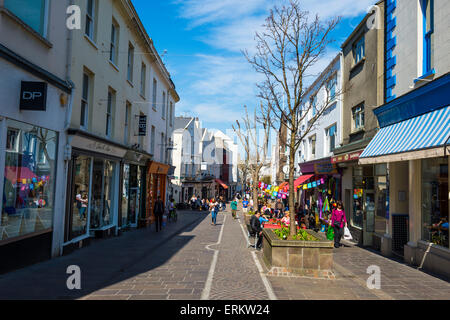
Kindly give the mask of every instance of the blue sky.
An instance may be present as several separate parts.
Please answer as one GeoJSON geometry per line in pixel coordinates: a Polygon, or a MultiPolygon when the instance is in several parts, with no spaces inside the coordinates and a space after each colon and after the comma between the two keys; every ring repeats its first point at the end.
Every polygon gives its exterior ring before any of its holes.
{"type": "MultiPolygon", "coordinates": [[[[173,79],[181,99],[176,108],[176,115],[198,116],[204,127],[226,131],[238,119],[242,117],[243,104],[251,109],[257,105],[255,83],[261,78],[253,70],[239,50],[246,49],[250,51],[254,48],[254,35],[256,31],[262,30],[261,26],[270,9],[275,5],[282,4],[284,0],[132,0],[135,7],[149,35],[153,40],[156,47],[173,79]],[[164,49],[168,52],[163,55],[164,49]]],[[[329,18],[339,14],[343,19],[331,36],[337,41],[327,51],[324,57],[314,66],[314,73],[320,73],[338,52],[340,45],[359,23],[375,0],[301,0],[302,7],[312,13],[318,13],[320,18],[329,18]]]]}

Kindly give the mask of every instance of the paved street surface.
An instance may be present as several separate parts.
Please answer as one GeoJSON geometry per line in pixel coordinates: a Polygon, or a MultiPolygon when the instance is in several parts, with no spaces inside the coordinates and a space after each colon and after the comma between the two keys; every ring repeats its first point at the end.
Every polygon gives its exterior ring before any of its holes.
{"type": "Polygon", "coordinates": [[[177,223],[169,223],[162,232],[155,233],[154,227],[127,232],[119,237],[96,241],[89,246],[66,256],[57,258],[0,276],[0,299],[122,299],[126,300],[151,299],[265,300],[272,299],[450,299],[450,283],[403,264],[355,246],[335,249],[335,280],[298,277],[266,276],[267,270],[261,259],[262,253],[247,247],[243,220],[234,220],[228,211],[219,214],[216,226],[211,225],[211,217],[203,212],[180,211],[177,223]],[[82,290],[68,290],[66,286],[66,268],[70,265],[77,265],[81,267],[82,290]],[[371,264],[381,267],[381,290],[368,289],[366,283],[368,276],[366,270],[371,264]]]}

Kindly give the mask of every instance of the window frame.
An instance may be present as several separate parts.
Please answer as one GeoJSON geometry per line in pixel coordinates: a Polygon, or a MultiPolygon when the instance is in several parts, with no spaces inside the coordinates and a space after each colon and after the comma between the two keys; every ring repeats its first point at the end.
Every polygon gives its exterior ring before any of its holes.
{"type": "Polygon", "coordinates": [[[89,103],[90,91],[90,86],[91,76],[85,71],[83,71],[82,93],[81,97],[80,120],[80,128],[85,129],[83,130],[88,130],[89,124],[89,109],[90,105],[89,103]],[[85,81],[87,78],[87,85],[86,87],[87,91],[87,95],[85,96],[84,97],[85,93],[84,91],[85,87],[85,81]],[[84,120],[83,117],[83,106],[84,108],[84,120]],[[84,123],[82,121],[83,119],[84,123]]]}
{"type": "Polygon", "coordinates": [[[153,78],[153,90],[152,103],[152,107],[155,112],[157,109],[157,82],[156,78],[153,78]]]}
{"type": "Polygon", "coordinates": [[[141,77],[140,90],[140,94],[144,99],[146,95],[146,74],[147,76],[146,64],[143,62],[142,61],[141,68],[141,77]]]}
{"type": "Polygon", "coordinates": [[[110,51],[110,55],[109,59],[112,64],[117,67],[118,63],[118,58],[119,38],[119,33],[120,27],[113,17],[111,27],[110,51]]]}
{"type": "Polygon", "coordinates": [[[128,51],[127,70],[127,80],[131,83],[133,83],[134,69],[134,49],[135,49],[131,42],[129,42],[128,51]]]}
{"type": "Polygon", "coordinates": [[[363,130],[365,126],[365,108],[364,103],[362,103],[352,108],[352,128],[353,132],[361,130],[363,130]],[[361,123],[363,123],[358,126],[356,126],[357,122],[356,121],[356,116],[360,117],[359,118],[359,122],[361,123]],[[359,108],[361,110],[356,110],[359,108]]]}
{"type": "Polygon", "coordinates": [[[434,62],[432,58],[432,49],[434,38],[434,0],[421,0],[421,7],[423,19],[423,66],[422,75],[426,75],[433,72],[433,66],[434,62]],[[429,7],[429,15],[430,13],[429,20],[427,16],[428,11],[427,10],[429,7]],[[430,24],[430,28],[428,31],[428,22],[430,24]]]}
{"type": "Polygon", "coordinates": [[[106,137],[111,138],[112,138],[113,134],[113,127],[114,117],[113,119],[114,111],[114,107],[116,95],[115,91],[111,88],[108,88],[107,108],[106,111],[106,128],[105,133],[106,137]]]}
{"type": "Polygon", "coordinates": [[[95,29],[96,13],[97,5],[96,0],[88,0],[87,0],[86,13],[85,30],[85,34],[88,38],[94,42],[95,42],[95,35],[96,27],[95,29]],[[88,21],[90,21],[90,27],[91,25],[90,31],[90,35],[87,31],[88,25],[88,21]],[[90,14],[89,9],[89,2],[91,1],[92,5],[92,11],[90,14]]]}
{"type": "Polygon", "coordinates": [[[130,135],[131,123],[130,119],[132,118],[132,104],[128,101],[126,101],[125,112],[124,132],[124,141],[125,145],[128,145],[130,141],[130,135]]]}
{"type": "Polygon", "coordinates": [[[358,64],[360,62],[365,58],[365,37],[363,34],[360,38],[353,43],[352,50],[353,56],[354,66],[358,64]],[[362,48],[362,53],[361,51],[362,48]],[[359,60],[358,58],[359,56],[359,60]]]}

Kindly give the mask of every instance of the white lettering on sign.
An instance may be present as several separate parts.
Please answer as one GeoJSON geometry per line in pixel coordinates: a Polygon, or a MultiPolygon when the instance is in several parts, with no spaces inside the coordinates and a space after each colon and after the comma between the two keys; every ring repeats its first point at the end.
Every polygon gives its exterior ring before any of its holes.
{"type": "Polygon", "coordinates": [[[24,91],[22,97],[25,100],[34,100],[34,99],[42,97],[42,93],[40,92],[32,92],[24,91]]]}

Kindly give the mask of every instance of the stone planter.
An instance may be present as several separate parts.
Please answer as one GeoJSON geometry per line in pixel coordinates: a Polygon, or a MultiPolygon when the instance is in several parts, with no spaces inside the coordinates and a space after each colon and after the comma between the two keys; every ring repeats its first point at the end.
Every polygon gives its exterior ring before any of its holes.
{"type": "Polygon", "coordinates": [[[292,275],[317,277],[324,278],[334,278],[333,270],[333,241],[330,241],[322,235],[311,230],[305,230],[311,235],[319,239],[318,241],[282,240],[279,239],[272,229],[263,229],[263,259],[269,270],[269,275],[279,275],[292,276],[292,275]]]}

